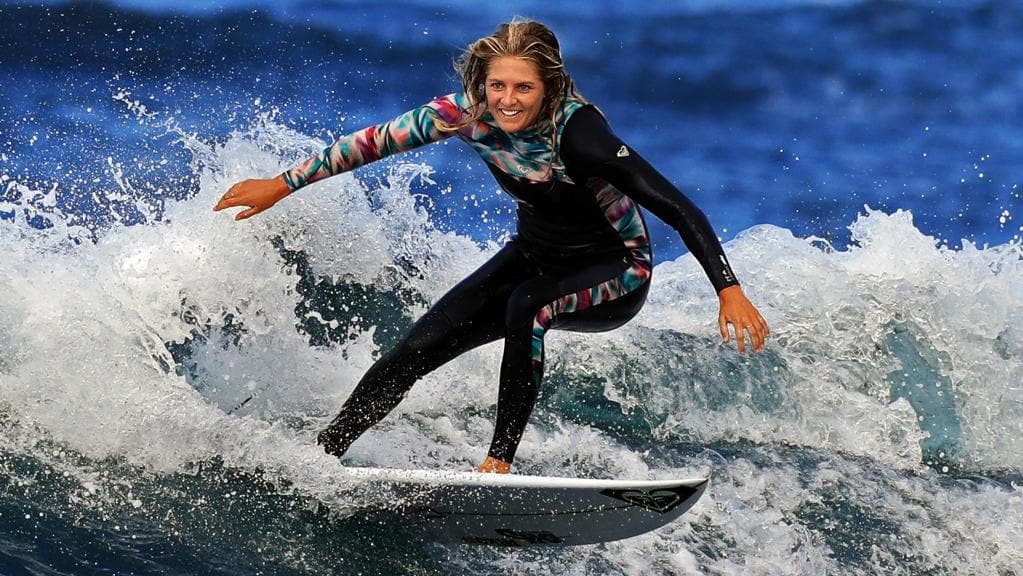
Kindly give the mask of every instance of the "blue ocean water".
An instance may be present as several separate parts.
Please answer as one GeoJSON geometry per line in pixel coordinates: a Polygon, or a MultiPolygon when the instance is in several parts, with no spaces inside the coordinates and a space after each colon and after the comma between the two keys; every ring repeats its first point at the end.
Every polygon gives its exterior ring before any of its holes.
{"type": "MultiPolygon", "coordinates": [[[[0,3],[0,480],[0,574],[1023,574],[1023,204],[1022,5],[1007,0],[940,2],[733,0],[593,4],[436,2],[180,1],[0,3]],[[491,254],[513,228],[513,207],[472,152],[455,142],[431,146],[316,185],[244,224],[209,209],[232,182],[288,169],[336,136],[385,119],[459,86],[450,62],[461,47],[517,14],[542,19],[559,34],[567,64],[582,92],[605,112],[616,132],[704,208],[774,334],[764,354],[745,358],[719,343],[710,286],[673,232],[651,217],[658,262],[649,304],[631,324],[610,334],[551,334],[548,379],[516,464],[527,474],[649,478],[711,474],[711,489],[683,521],[643,537],[600,546],[528,551],[437,546],[408,533],[360,521],[356,510],[372,499],[312,440],[366,368],[427,305],[491,254]]],[[[353,447],[346,464],[465,469],[481,460],[491,432],[500,350],[487,347],[457,360],[421,382],[394,414],[353,447]]]]}

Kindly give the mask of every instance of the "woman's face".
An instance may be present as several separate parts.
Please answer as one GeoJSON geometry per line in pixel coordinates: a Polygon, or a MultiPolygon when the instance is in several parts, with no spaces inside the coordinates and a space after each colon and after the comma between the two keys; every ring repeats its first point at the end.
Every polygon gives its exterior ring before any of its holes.
{"type": "Polygon", "coordinates": [[[531,127],[537,119],[543,104],[544,92],[544,85],[537,66],[531,61],[509,56],[494,58],[489,64],[485,84],[487,107],[501,129],[509,133],[517,132],[531,127]]]}

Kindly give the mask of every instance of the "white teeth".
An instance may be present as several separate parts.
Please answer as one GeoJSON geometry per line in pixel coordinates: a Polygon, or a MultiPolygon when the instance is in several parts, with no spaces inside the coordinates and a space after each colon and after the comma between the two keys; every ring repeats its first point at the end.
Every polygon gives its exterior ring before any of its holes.
{"type": "Polygon", "coordinates": [[[503,109],[499,111],[505,116],[508,117],[512,117],[517,115],[522,111],[518,110],[505,110],[503,109]]]}

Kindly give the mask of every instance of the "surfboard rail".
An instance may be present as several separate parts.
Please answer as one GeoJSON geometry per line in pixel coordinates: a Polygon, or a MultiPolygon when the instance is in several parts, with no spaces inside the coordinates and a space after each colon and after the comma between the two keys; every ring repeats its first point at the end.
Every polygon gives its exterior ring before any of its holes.
{"type": "Polygon", "coordinates": [[[709,480],[705,478],[654,480],[593,479],[431,470],[407,470],[372,468],[346,468],[346,475],[355,483],[379,484],[394,496],[388,507],[373,506],[360,510],[360,514],[381,521],[397,521],[439,542],[499,546],[576,545],[594,544],[633,537],[667,525],[689,510],[706,490],[709,480]]]}

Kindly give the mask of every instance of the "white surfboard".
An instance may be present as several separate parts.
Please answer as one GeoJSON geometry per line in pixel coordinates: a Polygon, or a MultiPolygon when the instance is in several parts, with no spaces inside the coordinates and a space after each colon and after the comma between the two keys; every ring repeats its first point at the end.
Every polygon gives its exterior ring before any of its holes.
{"type": "Polygon", "coordinates": [[[391,507],[361,509],[359,514],[387,523],[396,522],[440,542],[505,546],[568,545],[591,544],[629,538],[658,528],[675,520],[691,507],[705,491],[708,480],[704,478],[669,480],[603,480],[475,473],[471,472],[346,468],[351,480],[387,491],[391,507]]]}

